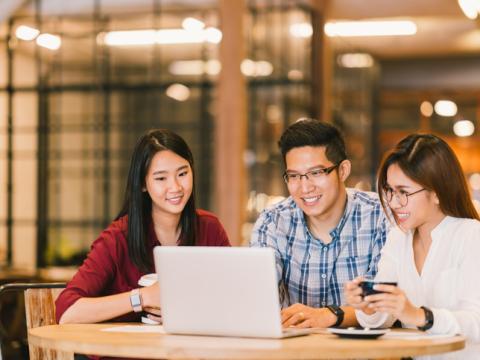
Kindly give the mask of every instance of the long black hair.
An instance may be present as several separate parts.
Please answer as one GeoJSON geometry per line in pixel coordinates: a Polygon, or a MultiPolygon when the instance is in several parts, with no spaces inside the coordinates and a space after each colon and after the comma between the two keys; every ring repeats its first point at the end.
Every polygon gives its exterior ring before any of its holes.
{"type": "MultiPolygon", "coordinates": [[[[128,225],[127,240],[130,259],[140,270],[146,272],[150,271],[153,265],[147,239],[149,227],[152,220],[152,201],[148,192],[144,191],[145,185],[145,179],[152,159],[158,151],[170,150],[189,162],[192,173],[193,183],[195,179],[193,155],[185,141],[177,134],[167,129],[154,129],[141,136],[136,145],[132,155],[122,209],[116,219],[128,214],[128,225]]],[[[181,230],[179,245],[186,246],[196,245],[196,220],[195,189],[193,185],[192,192],[181,214],[179,226],[181,230]]]]}

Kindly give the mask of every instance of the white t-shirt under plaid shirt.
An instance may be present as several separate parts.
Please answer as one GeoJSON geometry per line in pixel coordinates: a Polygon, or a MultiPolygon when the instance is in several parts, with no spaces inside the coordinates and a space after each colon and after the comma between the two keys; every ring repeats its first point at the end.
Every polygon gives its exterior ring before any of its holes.
{"type": "Polygon", "coordinates": [[[329,244],[324,244],[313,236],[309,230],[303,212],[290,197],[268,209],[264,210],[256,222],[250,243],[251,247],[270,247],[275,250],[277,271],[282,306],[300,303],[314,307],[323,307],[327,305],[345,305],[343,290],[344,283],[364,274],[375,275],[381,251],[386,239],[389,223],[382,209],[376,193],[347,189],[347,203],[344,213],[336,227],[330,233],[332,240],[329,244]]]}

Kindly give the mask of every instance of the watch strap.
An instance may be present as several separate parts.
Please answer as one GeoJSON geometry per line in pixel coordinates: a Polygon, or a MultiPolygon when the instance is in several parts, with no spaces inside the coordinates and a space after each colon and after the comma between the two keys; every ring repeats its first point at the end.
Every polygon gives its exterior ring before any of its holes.
{"type": "Polygon", "coordinates": [[[333,326],[333,327],[337,327],[340,326],[344,319],[344,312],[339,306],[333,305],[327,305],[326,308],[330,310],[337,318],[337,320],[333,326]]]}
{"type": "Polygon", "coordinates": [[[143,308],[143,304],[141,294],[139,289],[137,288],[138,289],[133,289],[130,293],[130,301],[133,311],[137,313],[140,312],[142,312],[143,308]]]}
{"type": "Polygon", "coordinates": [[[424,312],[425,316],[425,323],[423,326],[419,326],[418,329],[422,331],[424,331],[428,330],[433,327],[434,321],[434,316],[432,311],[428,308],[424,306],[421,306],[421,308],[424,312]]]}

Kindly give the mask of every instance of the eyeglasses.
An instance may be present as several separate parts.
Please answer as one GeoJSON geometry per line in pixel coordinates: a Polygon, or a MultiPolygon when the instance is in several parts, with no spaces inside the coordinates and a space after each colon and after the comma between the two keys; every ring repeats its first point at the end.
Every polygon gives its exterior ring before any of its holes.
{"type": "Polygon", "coordinates": [[[401,190],[398,192],[390,188],[385,188],[387,189],[384,189],[385,196],[388,203],[391,203],[394,195],[398,202],[402,207],[406,206],[408,204],[408,200],[410,196],[417,194],[427,189],[424,188],[410,193],[401,190]]]}
{"type": "Polygon", "coordinates": [[[338,164],[325,168],[320,168],[312,170],[303,174],[296,173],[292,173],[284,172],[283,177],[285,182],[290,185],[295,185],[301,182],[302,177],[304,177],[308,180],[312,179],[313,180],[319,180],[326,177],[329,174],[336,168],[340,165],[338,164]]]}

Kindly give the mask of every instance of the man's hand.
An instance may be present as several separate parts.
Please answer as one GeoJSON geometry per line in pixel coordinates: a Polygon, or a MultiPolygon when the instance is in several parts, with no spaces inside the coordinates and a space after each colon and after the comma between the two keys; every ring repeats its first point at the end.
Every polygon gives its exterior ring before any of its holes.
{"type": "Polygon", "coordinates": [[[298,303],[296,303],[287,308],[286,308],[281,311],[282,325],[284,327],[293,327],[304,328],[317,327],[324,328],[329,327],[335,324],[337,320],[336,316],[327,308],[314,308],[298,303]]]}

